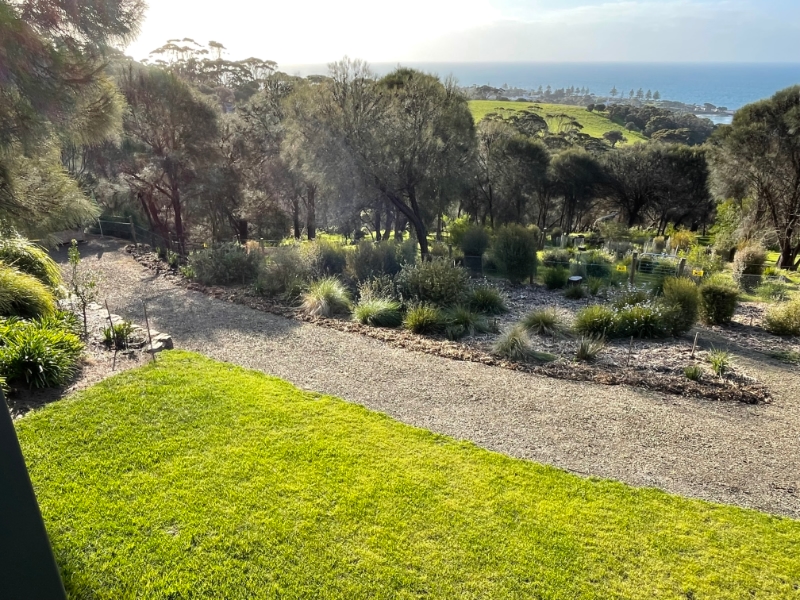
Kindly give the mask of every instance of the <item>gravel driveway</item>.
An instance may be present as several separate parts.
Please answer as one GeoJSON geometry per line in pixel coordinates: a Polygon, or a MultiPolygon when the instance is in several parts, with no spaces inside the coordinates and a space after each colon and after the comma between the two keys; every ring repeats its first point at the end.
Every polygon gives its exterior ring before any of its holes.
{"type": "Polygon", "coordinates": [[[96,239],[81,248],[86,262],[102,274],[101,297],[107,299],[112,311],[142,324],[141,298],[147,298],[152,326],[172,334],[177,348],[188,349],[286,379],[304,389],[335,395],[391,416],[406,423],[470,441],[485,448],[563,468],[576,473],[620,480],[633,485],[656,487],[673,493],[754,508],[800,518],[800,372],[766,359],[739,358],[739,363],[768,383],[776,398],[771,404],[757,406],[686,399],[628,388],[558,380],[392,348],[372,339],[282,318],[179,288],[136,263],[116,240],[96,239]]]}

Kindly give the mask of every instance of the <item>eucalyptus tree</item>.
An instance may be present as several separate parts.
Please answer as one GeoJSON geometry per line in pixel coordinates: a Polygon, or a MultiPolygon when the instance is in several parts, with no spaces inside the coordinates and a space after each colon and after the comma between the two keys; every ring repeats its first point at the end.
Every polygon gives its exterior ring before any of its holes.
{"type": "Polygon", "coordinates": [[[142,0],[87,0],[79,3],[62,0],[0,0],[0,219],[6,227],[13,227],[29,234],[45,234],[49,230],[76,225],[93,212],[93,207],[61,165],[59,152],[62,142],[79,144],[98,143],[118,131],[123,104],[104,67],[114,52],[114,45],[130,41],[136,34],[145,9],[142,0]]]}
{"type": "Polygon", "coordinates": [[[769,99],[748,105],[737,111],[730,126],[723,127],[714,141],[712,156],[715,178],[718,190],[723,197],[750,197],[752,201],[753,219],[776,236],[780,249],[780,263],[783,268],[796,270],[800,248],[800,86],[794,86],[778,92],[769,99]]]}
{"type": "Polygon", "coordinates": [[[605,178],[605,173],[601,164],[597,157],[580,148],[575,148],[559,153],[553,157],[550,167],[550,175],[555,193],[561,196],[563,203],[559,225],[568,233],[579,227],[584,217],[591,213],[595,205],[602,195],[605,178]]]}

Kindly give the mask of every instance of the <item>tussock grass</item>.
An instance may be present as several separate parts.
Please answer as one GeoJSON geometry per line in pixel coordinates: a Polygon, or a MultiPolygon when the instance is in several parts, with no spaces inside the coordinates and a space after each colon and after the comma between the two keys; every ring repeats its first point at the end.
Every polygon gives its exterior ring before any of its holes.
{"type": "Polygon", "coordinates": [[[318,280],[311,283],[307,291],[302,294],[302,310],[307,314],[313,316],[330,317],[337,314],[344,314],[349,312],[351,304],[349,292],[342,282],[332,276],[318,280]]]}
{"type": "Polygon", "coordinates": [[[52,288],[58,287],[62,281],[61,275],[58,266],[44,249],[26,239],[17,237],[0,239],[0,262],[17,269],[21,272],[35,277],[44,284],[52,288]]]}
{"type": "Polygon", "coordinates": [[[377,327],[385,327],[390,328],[399,327],[403,321],[403,316],[401,310],[401,304],[397,301],[391,299],[379,298],[362,299],[355,307],[353,313],[354,319],[360,323],[377,327]]]}
{"type": "Polygon", "coordinates": [[[48,287],[35,277],[21,272],[17,269],[0,264],[0,316],[17,316],[25,318],[34,318],[53,315],[56,309],[55,297],[48,287]]]}
{"type": "Polygon", "coordinates": [[[549,309],[534,310],[524,317],[521,323],[526,330],[535,334],[548,336],[561,335],[566,333],[568,329],[556,312],[555,308],[549,309]]]}

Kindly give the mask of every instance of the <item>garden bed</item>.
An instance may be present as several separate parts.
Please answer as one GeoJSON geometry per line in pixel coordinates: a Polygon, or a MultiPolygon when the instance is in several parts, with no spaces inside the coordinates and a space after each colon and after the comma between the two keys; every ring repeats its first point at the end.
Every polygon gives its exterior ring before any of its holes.
{"type": "MultiPolygon", "coordinates": [[[[749,374],[737,369],[721,378],[714,376],[708,368],[699,381],[690,381],[683,372],[687,366],[705,364],[706,351],[698,348],[692,358],[693,339],[689,338],[658,340],[624,340],[610,341],[597,360],[589,363],[578,363],[574,359],[577,340],[568,337],[558,338],[531,336],[534,349],[556,355],[556,360],[546,363],[522,363],[501,359],[491,354],[490,349],[498,334],[482,334],[456,342],[434,336],[423,336],[399,329],[382,329],[360,324],[348,319],[313,317],[303,314],[297,309],[256,294],[247,286],[216,287],[190,282],[152,253],[139,251],[134,245],[126,249],[143,265],[158,272],[175,283],[217,298],[286,317],[313,323],[341,331],[363,334],[397,347],[452,359],[475,362],[562,379],[593,382],[608,385],[629,385],[672,394],[716,400],[737,401],[751,404],[769,401],[769,390],[749,374]]],[[[519,321],[526,313],[538,308],[553,308],[569,323],[576,311],[598,301],[591,298],[568,300],[559,292],[547,290],[540,286],[515,286],[492,280],[491,285],[500,288],[506,298],[509,312],[496,318],[500,329],[519,321]]]]}

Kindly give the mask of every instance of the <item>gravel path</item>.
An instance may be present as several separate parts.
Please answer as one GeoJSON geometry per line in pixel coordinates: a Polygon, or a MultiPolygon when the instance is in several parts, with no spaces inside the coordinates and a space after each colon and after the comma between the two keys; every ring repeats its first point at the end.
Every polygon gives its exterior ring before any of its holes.
{"type": "Polygon", "coordinates": [[[797,368],[743,357],[738,361],[769,384],[776,398],[771,404],[758,406],[687,399],[628,388],[558,380],[392,348],[376,340],[282,318],[179,288],[140,266],[123,251],[121,242],[96,239],[81,248],[86,262],[102,274],[101,290],[112,311],[136,322],[143,322],[141,300],[145,296],[153,327],[171,333],[177,346],[284,378],[302,388],[339,396],[410,424],[453,436],[510,455],[550,464],[578,473],[620,480],[633,485],[657,487],[678,494],[749,507],[800,518],[800,375],[797,368]]]}

